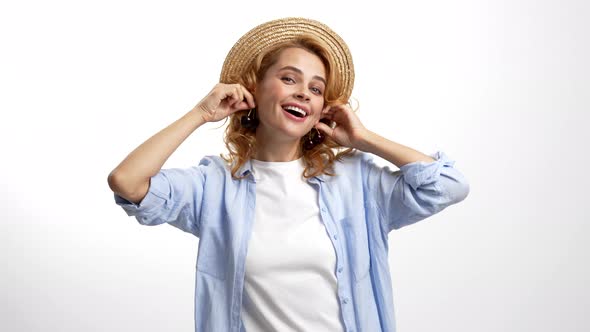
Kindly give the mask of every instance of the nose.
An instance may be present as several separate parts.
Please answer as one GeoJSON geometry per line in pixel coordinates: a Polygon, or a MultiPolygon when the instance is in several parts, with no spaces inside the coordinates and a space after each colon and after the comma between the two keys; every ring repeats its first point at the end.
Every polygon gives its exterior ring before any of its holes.
{"type": "Polygon", "coordinates": [[[300,91],[295,92],[295,97],[300,100],[307,101],[311,100],[310,99],[310,96],[305,92],[302,90],[300,91]]]}

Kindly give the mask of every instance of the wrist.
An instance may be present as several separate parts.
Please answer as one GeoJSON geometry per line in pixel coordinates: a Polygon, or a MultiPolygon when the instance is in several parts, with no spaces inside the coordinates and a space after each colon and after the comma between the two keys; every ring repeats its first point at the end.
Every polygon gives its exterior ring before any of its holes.
{"type": "Polygon", "coordinates": [[[190,111],[186,114],[186,117],[190,118],[192,123],[196,123],[197,127],[205,123],[209,122],[205,116],[205,112],[196,106],[190,111]]]}
{"type": "Polygon", "coordinates": [[[353,147],[356,149],[366,152],[372,153],[373,147],[375,141],[379,136],[371,131],[367,129],[363,129],[358,135],[354,142],[353,147]]]}
{"type": "Polygon", "coordinates": [[[206,116],[206,112],[198,105],[197,104],[189,113],[191,118],[196,121],[202,124],[210,121],[208,119],[206,116]]]}

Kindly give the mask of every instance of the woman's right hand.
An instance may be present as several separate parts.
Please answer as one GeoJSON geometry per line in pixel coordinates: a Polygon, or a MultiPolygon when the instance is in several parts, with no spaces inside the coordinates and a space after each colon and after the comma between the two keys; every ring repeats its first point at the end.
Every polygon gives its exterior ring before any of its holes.
{"type": "Polygon", "coordinates": [[[208,95],[195,106],[193,110],[198,111],[206,122],[217,122],[238,111],[250,109],[255,107],[255,103],[253,95],[243,86],[239,84],[231,84],[217,83],[208,95]]]}

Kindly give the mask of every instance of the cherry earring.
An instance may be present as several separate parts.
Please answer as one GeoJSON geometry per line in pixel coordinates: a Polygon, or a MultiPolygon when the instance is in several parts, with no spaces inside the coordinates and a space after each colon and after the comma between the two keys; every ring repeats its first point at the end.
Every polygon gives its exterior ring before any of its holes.
{"type": "Polygon", "coordinates": [[[310,150],[320,144],[324,141],[324,135],[316,128],[314,128],[315,130],[310,131],[307,136],[304,142],[304,149],[306,150],[310,150]]]}
{"type": "Polygon", "coordinates": [[[241,126],[247,129],[253,130],[257,127],[259,123],[257,118],[256,115],[256,108],[251,108],[247,115],[243,115],[240,119],[241,126]]]}

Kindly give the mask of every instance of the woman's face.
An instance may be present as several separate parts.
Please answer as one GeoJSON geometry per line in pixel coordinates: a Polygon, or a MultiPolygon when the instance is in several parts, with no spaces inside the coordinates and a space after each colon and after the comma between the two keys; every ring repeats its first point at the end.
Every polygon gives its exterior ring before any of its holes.
{"type": "Polygon", "coordinates": [[[255,93],[256,102],[260,124],[257,129],[257,138],[285,141],[290,140],[298,140],[311,130],[321,117],[322,110],[324,105],[324,93],[326,86],[326,77],[325,68],[320,58],[316,55],[304,49],[298,48],[288,48],[280,52],[277,62],[268,69],[262,80],[258,82],[255,93]]]}

